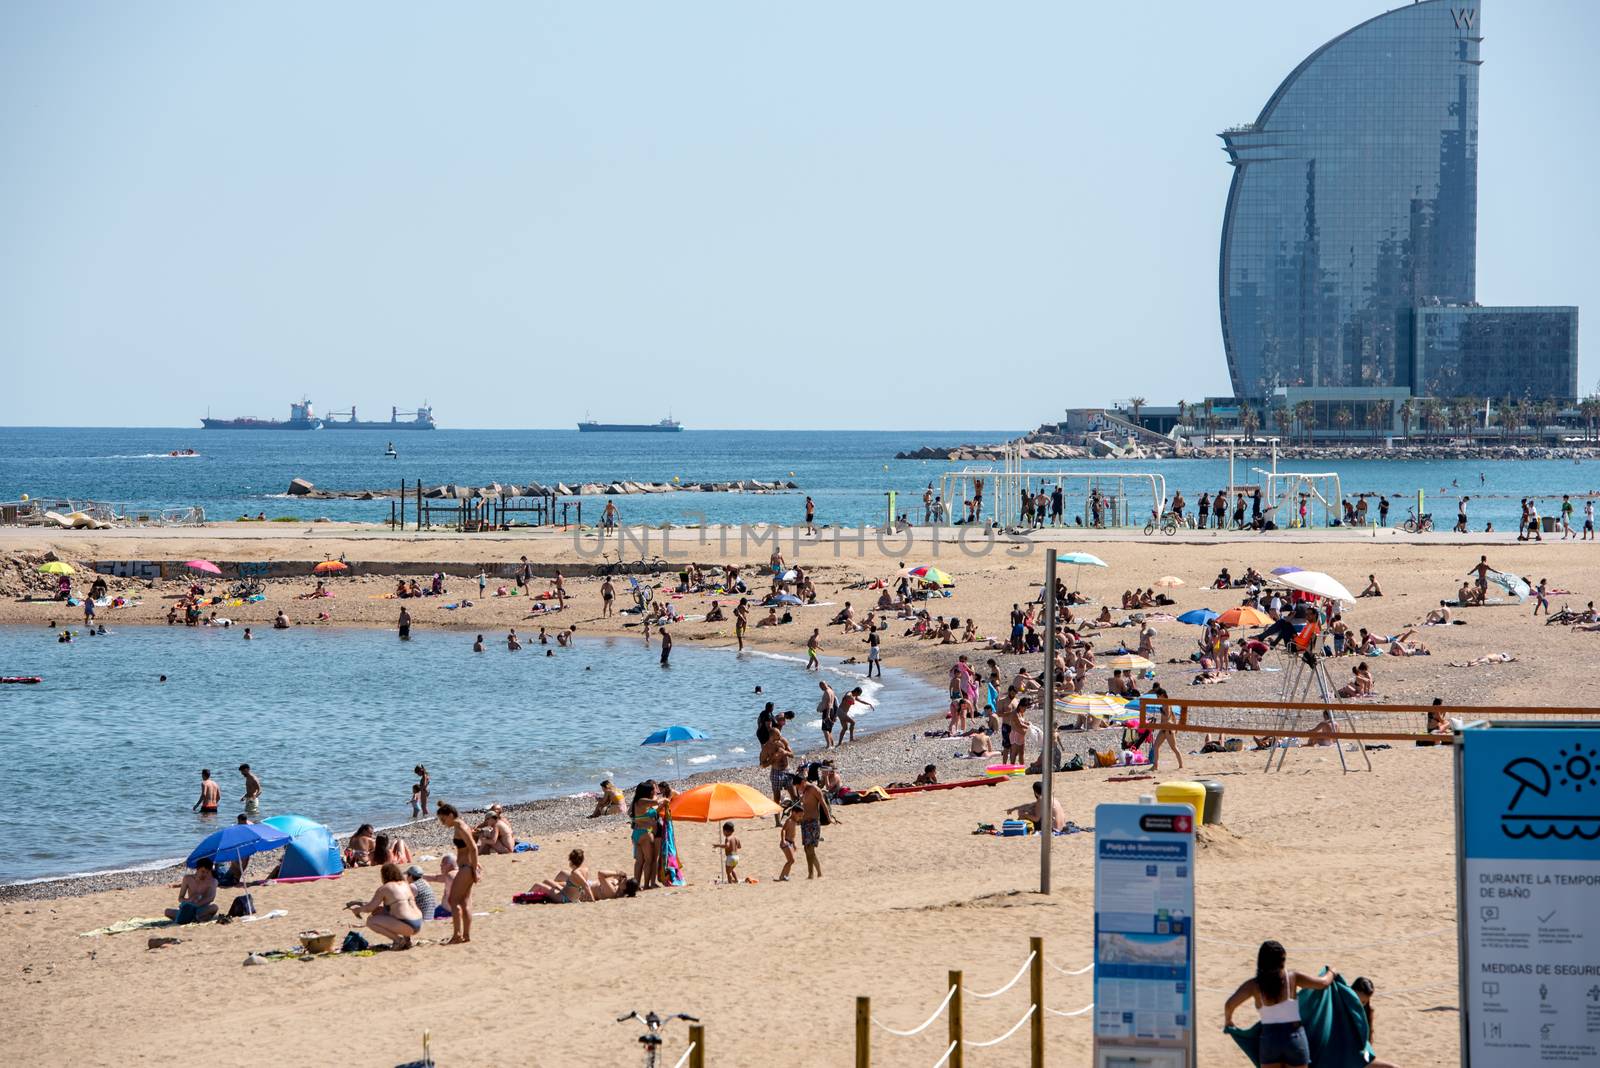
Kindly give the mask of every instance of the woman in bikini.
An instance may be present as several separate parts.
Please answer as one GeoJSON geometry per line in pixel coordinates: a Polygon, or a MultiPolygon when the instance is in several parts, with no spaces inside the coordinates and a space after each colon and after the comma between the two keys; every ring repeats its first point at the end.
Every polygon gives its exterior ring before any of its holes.
{"type": "Polygon", "coordinates": [[[456,852],[457,870],[446,891],[446,903],[452,914],[453,935],[446,944],[470,943],[471,927],[471,893],[474,885],[482,878],[478,847],[475,839],[462,820],[457,809],[452,805],[442,802],[436,806],[437,816],[441,824],[450,829],[456,852]]]}
{"type": "Polygon", "coordinates": [[[633,879],[639,883],[641,889],[653,888],[656,884],[658,849],[655,834],[658,814],[655,801],[656,783],[652,780],[646,780],[638,785],[630,808],[632,841],[635,861],[633,879]]]}
{"type": "Polygon", "coordinates": [[[1286,951],[1277,941],[1266,941],[1259,947],[1255,976],[1241,984],[1225,1004],[1225,1026],[1232,1027],[1234,1011],[1249,1000],[1254,1002],[1261,1020],[1259,1068],[1293,1068],[1310,1065],[1309,1049],[1296,995],[1301,989],[1324,989],[1333,983],[1334,975],[1331,969],[1316,977],[1286,969],[1286,951]]]}
{"type": "Polygon", "coordinates": [[[381,869],[381,884],[367,903],[351,902],[348,906],[357,917],[368,915],[367,926],[372,930],[389,938],[394,949],[411,949],[413,935],[420,933],[424,919],[417,905],[411,885],[399,866],[393,863],[385,863],[381,869]]]}

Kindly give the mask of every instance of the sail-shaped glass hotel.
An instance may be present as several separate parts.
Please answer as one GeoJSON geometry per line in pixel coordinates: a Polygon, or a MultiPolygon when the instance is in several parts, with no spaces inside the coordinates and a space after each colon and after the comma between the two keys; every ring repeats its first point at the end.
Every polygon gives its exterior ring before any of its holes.
{"type": "Polygon", "coordinates": [[[1577,308],[1486,308],[1476,304],[1476,253],[1478,114],[1482,4],[1473,0],[1422,0],[1368,20],[1317,49],[1287,76],[1253,123],[1221,133],[1233,174],[1224,219],[1219,269],[1221,326],[1235,396],[1246,401],[1286,395],[1392,398],[1409,394],[1498,395],[1509,381],[1518,397],[1570,399],[1577,394],[1577,308]],[[1434,310],[1471,307],[1471,314],[1434,310]]]}

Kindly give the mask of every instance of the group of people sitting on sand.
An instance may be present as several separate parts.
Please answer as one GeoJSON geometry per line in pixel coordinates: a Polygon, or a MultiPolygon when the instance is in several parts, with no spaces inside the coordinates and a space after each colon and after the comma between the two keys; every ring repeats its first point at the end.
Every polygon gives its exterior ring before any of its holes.
{"type": "Polygon", "coordinates": [[[1124,591],[1121,598],[1121,609],[1130,611],[1144,609],[1169,606],[1175,603],[1173,599],[1165,594],[1156,594],[1152,586],[1143,590],[1136,589],[1124,591]]]}
{"type": "Polygon", "coordinates": [[[429,585],[425,590],[415,578],[408,580],[402,578],[398,580],[393,596],[400,599],[406,599],[430,596],[441,596],[445,594],[444,577],[442,572],[438,572],[433,575],[429,585]]]}
{"type": "Polygon", "coordinates": [[[390,863],[405,865],[411,862],[412,854],[404,839],[385,833],[376,833],[371,823],[363,823],[348,840],[344,854],[344,861],[347,867],[381,866],[390,863]]]}

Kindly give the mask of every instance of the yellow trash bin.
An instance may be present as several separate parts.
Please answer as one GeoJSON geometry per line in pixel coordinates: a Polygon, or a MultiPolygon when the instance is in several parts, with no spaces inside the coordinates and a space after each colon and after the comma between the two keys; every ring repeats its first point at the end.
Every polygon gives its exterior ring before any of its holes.
{"type": "Polygon", "coordinates": [[[1197,825],[1203,822],[1205,814],[1206,792],[1205,788],[1201,783],[1192,781],[1176,781],[1158,785],[1156,792],[1158,803],[1185,803],[1190,805],[1194,811],[1197,825]]]}

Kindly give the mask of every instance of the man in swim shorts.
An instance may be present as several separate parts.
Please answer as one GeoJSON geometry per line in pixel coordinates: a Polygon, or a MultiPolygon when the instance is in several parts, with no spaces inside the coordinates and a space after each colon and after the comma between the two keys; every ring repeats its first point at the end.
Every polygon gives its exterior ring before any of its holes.
{"type": "Polygon", "coordinates": [[[398,621],[398,635],[401,640],[409,640],[412,622],[412,618],[407,608],[403,606],[400,611],[398,621]]]}
{"type": "Polygon", "coordinates": [[[816,848],[820,843],[821,814],[827,809],[826,799],[816,781],[817,771],[814,765],[801,787],[799,801],[802,809],[800,825],[802,846],[806,857],[808,872],[807,879],[820,878],[823,874],[819,859],[816,854],[816,848]]]}
{"type": "Polygon", "coordinates": [[[788,769],[793,756],[792,749],[782,733],[786,720],[780,717],[773,721],[771,733],[762,747],[759,764],[769,769],[769,777],[774,802],[781,805],[785,802],[783,796],[786,791],[792,795],[795,791],[794,778],[788,769]]]}
{"type": "Polygon", "coordinates": [[[209,769],[201,769],[201,787],[199,797],[191,810],[205,814],[217,814],[219,806],[221,790],[219,784],[211,779],[209,769]]]}
{"type": "Polygon", "coordinates": [[[241,800],[247,808],[258,807],[262,789],[258,778],[252,771],[248,762],[240,765],[238,769],[244,780],[245,790],[241,800]]]}
{"type": "Polygon", "coordinates": [[[177,907],[164,910],[166,917],[181,924],[207,922],[215,918],[218,910],[215,901],[218,885],[214,872],[214,861],[208,857],[197,861],[195,871],[185,874],[179,885],[179,903],[177,907]]]}

